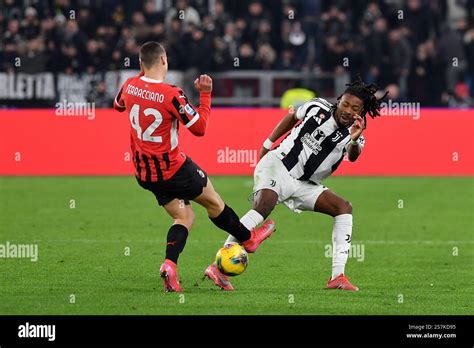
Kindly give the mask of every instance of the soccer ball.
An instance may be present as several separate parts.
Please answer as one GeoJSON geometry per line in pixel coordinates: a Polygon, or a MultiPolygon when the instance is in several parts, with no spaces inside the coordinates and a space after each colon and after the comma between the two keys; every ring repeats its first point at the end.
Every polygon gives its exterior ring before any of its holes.
{"type": "Polygon", "coordinates": [[[224,274],[228,276],[235,276],[239,275],[243,273],[247,267],[248,263],[248,258],[247,253],[241,245],[235,243],[233,244],[227,245],[220,249],[219,250],[216,255],[216,263],[219,270],[224,274]]]}

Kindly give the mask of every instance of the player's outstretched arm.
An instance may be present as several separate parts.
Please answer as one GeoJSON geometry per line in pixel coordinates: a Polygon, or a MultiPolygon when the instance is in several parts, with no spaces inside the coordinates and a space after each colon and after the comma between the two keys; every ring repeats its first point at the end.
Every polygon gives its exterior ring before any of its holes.
{"type": "Polygon", "coordinates": [[[182,90],[178,88],[175,89],[173,98],[172,99],[172,106],[170,110],[181,123],[195,136],[203,136],[206,131],[208,119],[210,115],[211,94],[212,88],[212,79],[206,75],[202,75],[193,82],[200,93],[200,105],[197,110],[188,100],[188,99],[182,90]]]}
{"type": "Polygon", "coordinates": [[[265,142],[260,150],[260,159],[270,150],[272,145],[276,141],[282,136],[294,127],[298,121],[295,111],[292,111],[284,117],[277,125],[272,132],[265,142]]]}
{"type": "Polygon", "coordinates": [[[212,81],[211,77],[204,74],[197,78],[194,82],[195,88],[199,91],[200,95],[200,104],[198,112],[200,116],[200,121],[196,122],[195,126],[189,129],[193,134],[197,136],[203,136],[205,133],[207,125],[211,110],[210,107],[211,103],[212,81]]]}

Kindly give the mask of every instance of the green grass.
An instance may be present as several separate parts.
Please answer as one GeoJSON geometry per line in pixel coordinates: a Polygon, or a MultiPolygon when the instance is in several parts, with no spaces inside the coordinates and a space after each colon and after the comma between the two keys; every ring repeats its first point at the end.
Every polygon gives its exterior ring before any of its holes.
{"type": "MultiPolygon", "coordinates": [[[[257,253],[250,256],[248,269],[243,275],[233,278],[235,292],[221,292],[208,281],[200,281],[204,269],[211,262],[226,236],[209,221],[202,207],[196,206],[197,219],[179,263],[180,278],[185,291],[184,295],[164,294],[158,271],[164,256],[164,243],[170,220],[156,203],[152,194],[140,189],[132,177],[2,177],[0,181],[0,243],[38,243],[39,259],[37,263],[26,259],[0,258],[0,314],[311,314],[474,314],[472,303],[474,292],[473,270],[474,266],[474,182],[472,178],[389,178],[337,177],[326,181],[326,185],[353,203],[354,211],[353,245],[364,245],[364,261],[350,258],[345,271],[361,289],[358,293],[326,290],[325,285],[331,269],[331,259],[325,256],[325,246],[331,242],[332,219],[324,215],[306,212],[298,215],[281,206],[277,207],[272,215],[279,229],[257,253]],[[130,248],[130,256],[123,255],[126,247],[130,248]],[[75,202],[75,209],[69,208],[72,198],[75,202]],[[71,294],[75,295],[75,303],[70,303],[71,294]],[[403,208],[399,209],[399,200],[403,200],[403,208]],[[456,247],[459,255],[452,254],[456,247]]],[[[248,177],[213,177],[214,185],[223,198],[241,216],[251,207],[246,197],[251,192],[252,179],[248,177]]]]}

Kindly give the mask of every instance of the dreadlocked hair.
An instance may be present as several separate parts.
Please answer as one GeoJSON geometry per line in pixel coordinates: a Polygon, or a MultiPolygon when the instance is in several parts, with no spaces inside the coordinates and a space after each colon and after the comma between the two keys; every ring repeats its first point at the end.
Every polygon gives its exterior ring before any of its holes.
{"type": "Polygon", "coordinates": [[[342,95],[337,98],[337,102],[341,99],[344,94],[351,94],[357,97],[363,101],[363,109],[361,115],[364,120],[365,125],[366,123],[366,114],[368,114],[372,119],[380,115],[381,104],[389,93],[387,90],[382,97],[378,99],[375,94],[378,90],[377,84],[373,84],[366,85],[361,78],[359,74],[356,80],[351,83],[345,85],[348,86],[342,95]]]}

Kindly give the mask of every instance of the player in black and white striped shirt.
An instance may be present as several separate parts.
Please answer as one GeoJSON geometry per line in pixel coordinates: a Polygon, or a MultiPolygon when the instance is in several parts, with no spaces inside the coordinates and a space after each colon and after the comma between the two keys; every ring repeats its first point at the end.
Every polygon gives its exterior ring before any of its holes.
{"type": "MultiPolygon", "coordinates": [[[[251,230],[263,222],[270,214],[277,203],[282,203],[295,212],[314,211],[330,215],[335,219],[332,233],[333,247],[333,260],[332,275],[327,284],[328,288],[358,291],[357,287],[352,284],[344,274],[344,269],[349,253],[352,236],[352,204],[320,183],[335,171],[347,153],[350,162],[357,161],[365,142],[362,134],[366,126],[366,114],[373,118],[380,115],[380,105],[387,93],[380,99],[375,97],[376,85],[365,85],[360,78],[355,82],[350,84],[334,106],[322,98],[313,99],[283,118],[263,145],[260,154],[261,159],[254,171],[254,207],[240,219],[241,223],[251,230]],[[272,144],[290,130],[291,131],[275,150],[270,150],[272,144]]],[[[206,271],[206,275],[217,285],[226,290],[232,289],[228,279],[210,266],[206,271]]],[[[225,244],[238,242],[231,235],[225,244]]]]}

